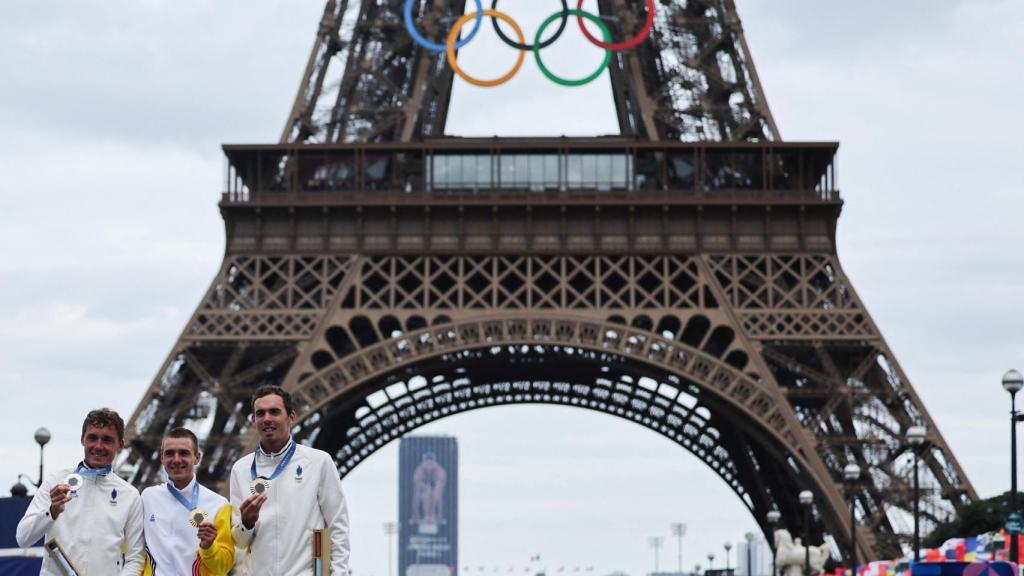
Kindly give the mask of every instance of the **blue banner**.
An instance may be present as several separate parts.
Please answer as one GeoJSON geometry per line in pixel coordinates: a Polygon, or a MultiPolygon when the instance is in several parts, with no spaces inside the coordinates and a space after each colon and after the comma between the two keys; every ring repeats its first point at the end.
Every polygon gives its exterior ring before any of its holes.
{"type": "Polygon", "coordinates": [[[400,442],[399,567],[399,576],[456,576],[458,563],[458,451],[456,439],[448,437],[406,437],[400,442]]]}

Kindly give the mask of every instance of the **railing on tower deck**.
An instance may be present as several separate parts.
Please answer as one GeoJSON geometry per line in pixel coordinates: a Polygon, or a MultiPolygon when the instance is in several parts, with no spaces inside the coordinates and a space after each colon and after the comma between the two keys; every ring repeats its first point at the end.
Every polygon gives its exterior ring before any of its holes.
{"type": "Polygon", "coordinates": [[[398,202],[406,200],[481,203],[510,201],[563,202],[612,200],[643,201],[752,201],[839,202],[834,163],[838,143],[715,143],[641,142],[622,138],[476,139],[451,138],[415,143],[276,145],[224,145],[227,161],[225,203],[309,204],[398,202]]]}

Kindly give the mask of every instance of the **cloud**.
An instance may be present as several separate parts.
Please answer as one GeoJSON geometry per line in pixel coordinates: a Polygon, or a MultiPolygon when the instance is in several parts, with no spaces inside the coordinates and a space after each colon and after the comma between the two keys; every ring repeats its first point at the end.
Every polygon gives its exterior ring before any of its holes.
{"type": "Polygon", "coordinates": [[[66,139],[88,140],[109,138],[132,142],[172,141],[189,146],[232,139],[272,141],[277,138],[298,85],[324,3],[317,1],[266,1],[257,6],[241,0],[212,3],[190,0],[170,2],[100,1],[54,3],[18,2],[8,6],[0,30],[0,52],[19,56],[5,59],[0,68],[6,88],[0,96],[0,125],[6,129],[26,127],[66,139]]]}
{"type": "Polygon", "coordinates": [[[18,398],[20,435],[12,431],[10,445],[28,444],[17,452],[25,457],[0,460],[0,477],[12,478],[17,472],[34,469],[31,435],[36,426],[47,425],[55,433],[50,455],[75,454],[83,406],[112,405],[127,418],[152,379],[218,267],[224,240],[216,210],[222,166],[217,156],[205,157],[173,145],[142,146],[105,140],[61,143],[39,132],[23,131],[4,132],[0,140],[0,172],[6,175],[0,191],[0,243],[13,248],[0,256],[0,349],[0,394],[18,398]]]}
{"type": "Polygon", "coordinates": [[[1024,61],[1024,48],[1013,36],[1024,22],[1024,9],[1019,3],[1002,1],[813,3],[793,1],[740,3],[740,8],[754,55],[777,121],[788,139],[840,139],[839,182],[845,201],[837,232],[842,265],[979,493],[989,495],[1005,490],[1003,468],[990,466],[1009,450],[1003,423],[1006,395],[997,385],[1002,370],[1022,362],[1024,336],[1016,325],[1024,310],[1024,240],[1015,230],[1024,205],[1024,174],[1015,169],[1018,144],[1007,119],[1015,114],[1003,101],[1024,97],[1024,82],[1008,72],[1024,61]]]}

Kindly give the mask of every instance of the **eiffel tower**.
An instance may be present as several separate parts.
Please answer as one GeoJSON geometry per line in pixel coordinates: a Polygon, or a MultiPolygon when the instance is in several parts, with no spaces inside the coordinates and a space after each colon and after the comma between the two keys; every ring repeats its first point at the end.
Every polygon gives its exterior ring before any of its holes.
{"type": "MultiPolygon", "coordinates": [[[[443,56],[419,48],[403,30],[402,0],[328,0],[292,110],[278,144],[224,146],[229,171],[220,205],[228,242],[222,266],[130,420],[123,465],[139,486],[157,481],[159,440],[168,427],[184,425],[200,431],[206,450],[200,479],[222,488],[232,462],[256,445],[247,399],[256,386],[274,382],[292,391],[301,406],[295,437],[334,454],[342,477],[388,442],[434,419],[484,407],[520,403],[564,404],[607,413],[655,430],[697,456],[726,482],[768,534],[767,513],[779,509],[789,529],[833,539],[849,561],[851,502],[857,522],[857,560],[896,557],[910,535],[914,450],[920,457],[922,520],[926,529],[978,497],[841,267],[834,235],[843,203],[834,179],[837,144],[783,142],[767,104],[732,0],[659,0],[651,35],[633,50],[615,53],[608,67],[621,136],[593,138],[443,138],[453,78],[443,56]],[[927,440],[919,449],[907,445],[905,434],[915,424],[927,427],[927,440]],[[815,493],[815,513],[806,515],[796,497],[801,488],[815,493]],[[844,482],[842,470],[851,461],[866,471],[858,482],[844,482]]],[[[438,39],[465,9],[463,0],[414,0],[414,17],[425,36],[438,39]]],[[[644,2],[599,0],[599,10],[616,38],[630,38],[644,22],[644,2]]]]}

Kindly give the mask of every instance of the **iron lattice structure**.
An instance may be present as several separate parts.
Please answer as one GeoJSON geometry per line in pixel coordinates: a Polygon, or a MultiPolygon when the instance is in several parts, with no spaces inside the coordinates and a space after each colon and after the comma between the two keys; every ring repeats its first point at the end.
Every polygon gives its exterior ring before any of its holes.
{"type": "MultiPolygon", "coordinates": [[[[225,146],[229,173],[221,205],[228,242],[223,265],[129,422],[124,466],[139,486],[158,480],[160,438],[173,425],[198,430],[205,446],[201,480],[222,487],[232,463],[256,445],[247,400],[255,387],[269,382],[291,389],[301,407],[295,437],[334,454],[343,476],[385,444],[424,423],[469,410],[514,403],[546,403],[581,407],[627,419],[661,433],[700,458],[726,482],[764,527],[767,510],[778,507],[790,529],[805,529],[796,493],[806,487],[817,495],[810,532],[833,538],[846,555],[849,499],[856,507],[860,559],[897,556],[910,531],[912,453],[903,436],[911,425],[925,424],[929,438],[922,449],[925,525],[944,519],[977,496],[839,264],[834,236],[842,204],[834,177],[835,143],[782,143],[771,119],[731,0],[662,2],[652,39],[637,51],[616,56],[610,75],[624,138],[441,139],[452,78],[441,59],[417,49],[401,32],[400,1],[343,2],[328,1],[302,85],[280,144],[225,146]],[[844,486],[841,471],[849,460],[866,470],[861,482],[844,486]]],[[[463,3],[418,3],[417,12],[429,36],[463,10],[463,3]]],[[[599,4],[619,35],[630,35],[640,16],[622,11],[635,5],[613,0],[599,4]]]]}
{"type": "MultiPolygon", "coordinates": [[[[442,136],[444,130],[453,76],[443,57],[419,48],[405,31],[402,16],[403,0],[328,0],[297,95],[280,142],[393,142],[442,136]]],[[[616,53],[609,70],[621,134],[653,140],[718,141],[778,139],[778,132],[757,77],[733,0],[659,0],[653,32],[636,50],[616,53]]],[[[415,2],[418,26],[428,38],[438,38],[465,9],[465,0],[424,0],[415,2]]],[[[632,0],[599,0],[600,9],[614,33],[630,37],[644,21],[643,3],[632,0]]]]}

